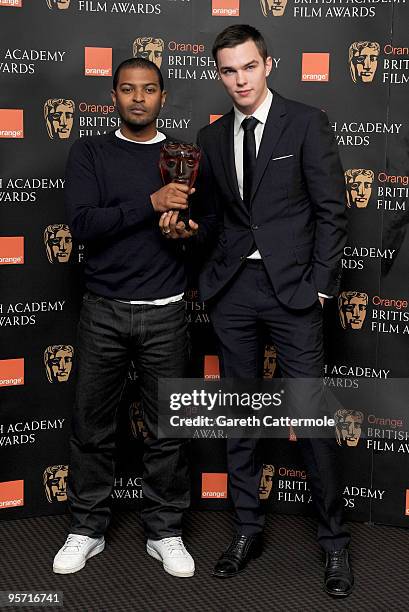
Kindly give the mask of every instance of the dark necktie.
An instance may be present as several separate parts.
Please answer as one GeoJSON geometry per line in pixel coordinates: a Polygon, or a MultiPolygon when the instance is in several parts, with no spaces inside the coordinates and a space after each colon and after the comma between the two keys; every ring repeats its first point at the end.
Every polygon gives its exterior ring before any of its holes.
{"type": "Polygon", "coordinates": [[[254,178],[256,163],[256,146],[254,130],[259,121],[253,117],[248,117],[242,121],[241,125],[244,131],[243,148],[243,201],[250,209],[250,200],[253,180],[254,178]]]}

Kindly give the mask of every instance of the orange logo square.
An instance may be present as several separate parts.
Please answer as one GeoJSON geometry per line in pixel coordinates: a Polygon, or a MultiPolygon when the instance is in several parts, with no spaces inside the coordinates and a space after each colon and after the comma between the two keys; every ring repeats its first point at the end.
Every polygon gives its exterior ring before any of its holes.
{"type": "Polygon", "coordinates": [[[85,47],[85,76],[112,76],[112,48],[85,47]]]}
{"type": "Polygon", "coordinates": [[[409,489],[406,489],[406,499],[405,512],[405,516],[409,516],[409,489]]]}
{"type": "Polygon", "coordinates": [[[0,138],[24,138],[24,125],[23,110],[19,109],[0,109],[0,138]]]}
{"type": "Polygon", "coordinates": [[[211,124],[216,121],[224,115],[218,114],[211,114],[209,120],[209,124],[211,124]]]}
{"type": "Polygon", "coordinates": [[[330,53],[302,53],[302,73],[301,80],[309,82],[325,82],[329,81],[329,69],[330,53]]]}
{"type": "Polygon", "coordinates": [[[212,0],[212,16],[226,16],[230,17],[235,16],[240,16],[240,0],[212,0]]]}
{"type": "Polygon", "coordinates": [[[223,499],[227,499],[227,473],[202,473],[202,493],[201,495],[202,499],[214,498],[223,499]]]}
{"type": "Polygon", "coordinates": [[[10,508],[13,507],[24,506],[24,480],[14,480],[16,481],[0,482],[0,509],[10,508]]]}
{"type": "Polygon", "coordinates": [[[22,0],[0,0],[0,6],[5,6],[10,7],[21,8],[22,6],[22,0]]]}
{"type": "Polygon", "coordinates": [[[215,380],[220,379],[220,375],[219,360],[218,356],[212,355],[206,355],[204,359],[204,380],[215,380]]]}
{"type": "Polygon", "coordinates": [[[18,358],[16,359],[12,359],[0,360],[0,387],[11,386],[24,385],[24,358],[18,358]]]}
{"type": "Polygon", "coordinates": [[[13,264],[24,264],[24,237],[19,236],[17,237],[0,237],[0,265],[13,264]]]}

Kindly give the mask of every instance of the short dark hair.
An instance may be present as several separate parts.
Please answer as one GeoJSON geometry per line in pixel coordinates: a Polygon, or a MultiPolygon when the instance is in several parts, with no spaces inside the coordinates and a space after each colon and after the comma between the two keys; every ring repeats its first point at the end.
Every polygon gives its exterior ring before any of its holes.
{"type": "Polygon", "coordinates": [[[144,58],[138,58],[132,57],[120,63],[116,69],[113,78],[113,89],[116,90],[118,83],[120,72],[122,69],[129,68],[135,68],[150,69],[156,72],[158,79],[161,92],[164,90],[164,82],[162,74],[160,70],[156,64],[144,58]]]}
{"type": "Polygon", "coordinates": [[[243,24],[233,25],[228,27],[218,34],[213,45],[212,52],[213,57],[217,66],[217,55],[218,51],[224,48],[231,48],[244,43],[249,40],[253,40],[264,62],[266,61],[268,55],[266,42],[261,33],[255,28],[249,25],[243,24]]]}

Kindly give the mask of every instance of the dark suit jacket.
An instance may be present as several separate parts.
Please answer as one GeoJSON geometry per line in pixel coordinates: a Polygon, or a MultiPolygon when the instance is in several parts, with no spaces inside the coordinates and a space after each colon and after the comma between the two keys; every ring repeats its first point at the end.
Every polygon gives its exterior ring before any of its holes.
{"type": "Polygon", "coordinates": [[[198,243],[205,246],[207,257],[200,276],[199,286],[202,299],[207,300],[213,297],[231,280],[255,244],[261,254],[278,299],[285,305],[297,309],[307,308],[317,301],[317,291],[333,296],[337,291],[340,278],[340,260],[346,239],[345,183],[336,143],[325,113],[315,108],[286,99],[273,91],[273,99],[258,153],[250,209],[244,204],[239,194],[234,159],[234,110],[199,132],[198,143],[203,153],[192,217],[199,222],[198,243]]]}

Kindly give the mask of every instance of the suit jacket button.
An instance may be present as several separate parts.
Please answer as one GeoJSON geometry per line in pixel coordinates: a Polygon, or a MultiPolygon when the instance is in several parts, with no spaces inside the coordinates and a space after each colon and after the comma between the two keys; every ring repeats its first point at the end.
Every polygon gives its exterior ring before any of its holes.
{"type": "Polygon", "coordinates": [[[258,225],[254,224],[251,226],[252,231],[253,230],[257,230],[259,227],[258,225]]]}

